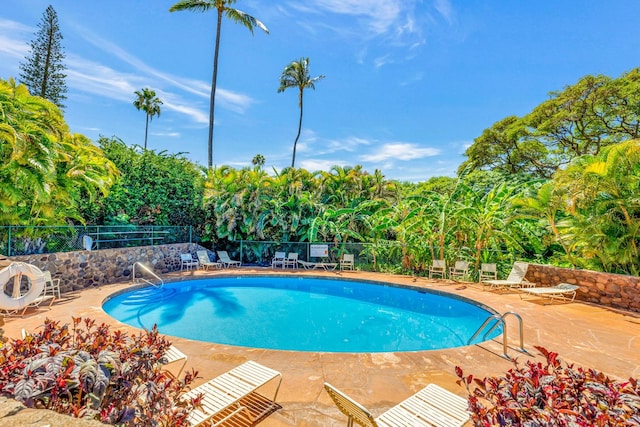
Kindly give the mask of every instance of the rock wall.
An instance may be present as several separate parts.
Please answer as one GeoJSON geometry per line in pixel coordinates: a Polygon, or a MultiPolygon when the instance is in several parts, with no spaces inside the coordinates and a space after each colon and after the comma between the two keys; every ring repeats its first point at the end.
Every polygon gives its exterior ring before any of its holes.
{"type": "Polygon", "coordinates": [[[611,307],[619,308],[636,312],[640,312],[640,277],[629,276],[584,270],[563,268],[546,265],[530,264],[525,278],[539,286],[551,286],[561,283],[579,284],[580,288],[577,292],[576,299],[611,307]]]}
{"type": "Polygon", "coordinates": [[[125,248],[43,254],[9,257],[9,261],[23,261],[34,265],[41,269],[50,271],[54,279],[59,278],[61,293],[113,283],[125,282],[132,279],[132,270],[134,262],[140,262],[151,268],[156,274],[162,274],[181,269],[180,253],[191,253],[195,259],[196,251],[206,249],[197,244],[189,243],[180,243],[167,245],[131,247],[125,248]]]}

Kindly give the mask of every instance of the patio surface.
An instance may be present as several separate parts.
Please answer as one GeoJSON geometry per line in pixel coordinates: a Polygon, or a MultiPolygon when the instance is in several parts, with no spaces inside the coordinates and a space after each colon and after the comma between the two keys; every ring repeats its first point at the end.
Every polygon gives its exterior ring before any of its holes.
{"type": "MultiPolygon", "coordinates": [[[[377,415],[432,382],[462,396],[466,396],[464,389],[456,384],[454,366],[461,366],[465,373],[479,377],[502,374],[514,364],[502,357],[502,340],[453,349],[411,352],[361,354],[278,351],[213,344],[171,337],[171,341],[189,357],[186,369],[195,368],[199,373],[197,385],[250,359],[282,372],[283,379],[277,401],[283,407],[260,423],[260,427],[305,426],[345,426],[346,419],[331,402],[323,387],[325,381],[341,389],[377,415]]],[[[485,291],[477,284],[363,272],[285,271],[255,268],[242,268],[219,271],[191,271],[166,275],[164,280],[173,281],[220,275],[257,274],[295,274],[311,276],[340,276],[347,278],[382,281],[434,289],[466,297],[482,303],[501,313],[516,312],[524,319],[525,348],[530,355],[519,353],[518,327],[513,316],[508,319],[509,341],[509,355],[522,361],[540,357],[534,346],[541,346],[558,353],[561,360],[601,371],[617,379],[640,378],[640,315],[579,302],[549,304],[547,300],[531,299],[521,300],[517,293],[485,291]]],[[[47,317],[70,324],[72,316],[90,317],[123,330],[139,331],[110,318],[101,308],[102,301],[112,293],[127,288],[131,284],[117,284],[67,294],[50,309],[31,310],[22,318],[5,318],[5,337],[20,337],[20,329],[36,330],[47,317]]]]}

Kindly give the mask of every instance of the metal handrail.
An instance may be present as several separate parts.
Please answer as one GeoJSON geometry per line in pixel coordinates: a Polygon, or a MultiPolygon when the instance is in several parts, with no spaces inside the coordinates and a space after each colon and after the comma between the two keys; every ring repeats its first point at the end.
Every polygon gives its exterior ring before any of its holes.
{"type": "Polygon", "coordinates": [[[163,279],[162,279],[157,275],[148,267],[140,262],[135,262],[133,265],[132,282],[133,280],[136,284],[136,280],[139,280],[149,284],[158,288],[163,287],[164,283],[163,279]],[[136,266],[138,266],[145,271],[158,280],[161,283],[156,284],[142,277],[136,278],[136,266]]]}
{"type": "Polygon", "coordinates": [[[519,352],[528,353],[524,347],[524,338],[523,319],[518,313],[512,312],[507,312],[501,315],[498,313],[488,317],[468,341],[467,344],[470,345],[471,343],[484,329],[492,319],[497,321],[487,330],[483,336],[483,340],[501,324],[503,328],[503,353],[506,358],[510,359],[507,352],[508,347],[507,338],[507,325],[504,319],[508,316],[511,315],[517,318],[519,323],[519,331],[520,345],[519,352]]]}

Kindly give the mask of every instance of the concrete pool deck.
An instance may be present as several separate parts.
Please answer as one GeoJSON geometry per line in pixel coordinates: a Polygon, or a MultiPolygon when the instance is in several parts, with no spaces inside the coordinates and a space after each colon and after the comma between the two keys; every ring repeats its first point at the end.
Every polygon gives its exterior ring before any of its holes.
{"type": "MultiPolygon", "coordinates": [[[[432,382],[462,396],[466,396],[464,389],[456,384],[455,366],[461,366],[465,373],[479,377],[502,374],[514,365],[503,357],[501,340],[453,349],[411,352],[361,354],[278,351],[213,344],[171,337],[171,341],[188,356],[187,369],[196,368],[200,377],[194,386],[216,376],[250,359],[282,372],[283,379],[277,401],[283,407],[260,423],[261,427],[306,426],[344,426],[347,420],[331,402],[323,387],[325,381],[341,389],[377,415],[432,382]]],[[[519,345],[517,321],[511,316],[508,321],[509,341],[508,355],[522,361],[540,357],[535,345],[558,353],[561,360],[581,366],[593,368],[617,379],[640,378],[640,314],[625,312],[580,302],[548,304],[548,300],[531,299],[521,300],[518,294],[486,291],[476,284],[364,272],[287,271],[256,268],[242,268],[217,271],[192,271],[172,273],[163,277],[168,281],[203,278],[221,275],[268,274],[327,276],[395,283],[432,289],[468,298],[486,305],[500,313],[511,311],[519,314],[524,319],[524,343],[529,355],[516,351],[519,345]]],[[[48,318],[70,324],[72,316],[89,317],[135,333],[140,332],[111,318],[100,308],[104,299],[113,293],[132,286],[128,283],[111,285],[67,294],[50,309],[29,310],[24,318],[5,318],[5,336],[15,338],[20,336],[21,329],[36,330],[48,318]]]]}

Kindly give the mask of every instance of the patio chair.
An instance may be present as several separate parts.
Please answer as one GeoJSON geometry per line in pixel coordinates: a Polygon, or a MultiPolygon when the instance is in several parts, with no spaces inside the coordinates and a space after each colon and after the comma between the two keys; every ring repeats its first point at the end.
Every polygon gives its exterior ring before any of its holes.
{"type": "Polygon", "coordinates": [[[561,283],[554,286],[548,287],[538,287],[524,288],[520,289],[521,293],[520,296],[522,300],[523,295],[530,295],[550,298],[551,302],[557,298],[572,302],[575,298],[577,289],[579,289],[578,285],[565,283],[561,283]]]}
{"type": "Polygon", "coordinates": [[[496,288],[527,288],[534,287],[535,284],[526,280],[525,277],[528,267],[528,263],[524,262],[516,261],[513,266],[507,278],[502,280],[486,280],[481,283],[489,285],[491,289],[496,288]]]}
{"type": "Polygon", "coordinates": [[[205,270],[207,270],[210,268],[218,268],[216,269],[222,268],[222,264],[217,262],[211,262],[208,254],[207,251],[203,250],[196,252],[198,258],[198,262],[200,267],[205,270]]]}
{"type": "Polygon", "coordinates": [[[489,280],[497,280],[497,265],[494,263],[482,263],[479,273],[479,282],[483,282],[489,280]]]}
{"type": "Polygon", "coordinates": [[[342,271],[347,270],[354,270],[354,264],[355,258],[354,254],[352,254],[344,253],[341,258],[339,263],[341,272],[342,271]]]}
{"type": "Polygon", "coordinates": [[[44,277],[45,283],[44,293],[56,296],[59,300],[61,298],[60,285],[60,278],[53,279],[50,272],[46,270],[43,270],[44,277]]]}
{"type": "Polygon", "coordinates": [[[468,275],[469,266],[469,262],[465,261],[455,261],[454,266],[449,268],[449,278],[453,280],[464,280],[468,275]]]}
{"type": "Polygon", "coordinates": [[[228,255],[227,251],[217,251],[218,258],[225,268],[234,267],[238,267],[242,266],[240,261],[230,259],[229,255],[228,255]]]}
{"type": "Polygon", "coordinates": [[[298,261],[299,255],[297,252],[289,252],[287,256],[284,260],[283,268],[291,267],[292,268],[297,268],[298,261]]]}
{"type": "Polygon", "coordinates": [[[467,400],[448,391],[434,384],[429,384],[422,390],[388,410],[376,418],[364,407],[328,383],[324,383],[325,389],[341,412],[348,417],[347,427],[353,427],[354,422],[363,427],[431,426],[454,427],[461,427],[468,421],[469,417],[467,400]]]}
{"type": "Polygon", "coordinates": [[[284,269],[284,265],[286,257],[286,253],[284,252],[275,252],[273,259],[272,257],[271,266],[273,268],[279,267],[284,269]]]}
{"type": "Polygon", "coordinates": [[[432,265],[428,268],[429,274],[429,278],[433,278],[434,276],[438,276],[442,278],[446,278],[446,261],[444,260],[439,260],[435,259],[432,261],[432,265]]]}
{"type": "Polygon", "coordinates": [[[192,258],[192,255],[189,253],[180,254],[181,263],[181,267],[180,270],[186,269],[189,270],[193,268],[197,268],[198,266],[198,261],[192,258]]]}
{"type": "MultiPolygon", "coordinates": [[[[206,423],[213,426],[226,425],[226,422],[241,414],[245,416],[251,425],[255,425],[256,421],[280,408],[275,402],[282,379],[281,373],[252,361],[248,361],[233,369],[185,393],[181,398],[185,401],[203,395],[200,407],[191,411],[188,417],[188,423],[192,426],[198,426],[206,423]],[[256,392],[260,387],[277,378],[279,378],[272,400],[265,398],[256,392]]],[[[240,424],[245,426],[246,422],[240,424]]]]}

